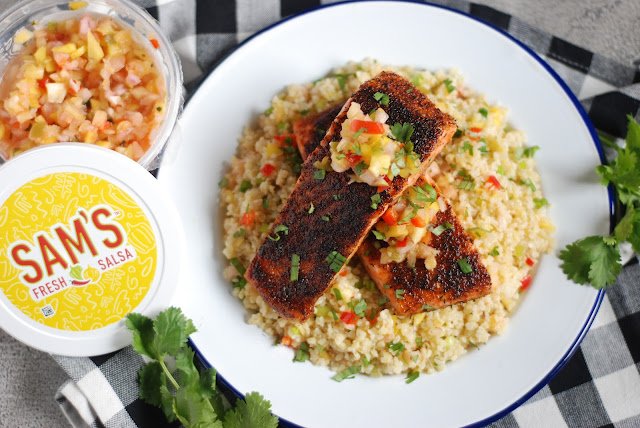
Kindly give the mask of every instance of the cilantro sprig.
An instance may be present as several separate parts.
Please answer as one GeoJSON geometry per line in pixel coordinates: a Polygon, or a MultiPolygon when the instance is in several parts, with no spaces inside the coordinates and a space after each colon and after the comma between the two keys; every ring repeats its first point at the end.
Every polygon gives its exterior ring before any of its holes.
{"type": "Polygon", "coordinates": [[[214,369],[198,370],[194,364],[194,351],[187,346],[187,337],[196,331],[194,324],[182,312],[179,308],[171,307],[160,313],[154,320],[137,313],[132,313],[127,316],[126,324],[133,337],[132,345],[135,351],[151,360],[139,372],[140,398],[152,405],[161,408],[169,422],[179,421],[185,428],[200,427],[229,428],[243,427],[260,428],[276,428],[279,420],[270,413],[271,404],[259,394],[254,392],[247,394],[243,400],[237,400],[235,407],[229,407],[216,387],[216,373],[214,369]]]}
{"type": "Polygon", "coordinates": [[[612,235],[606,236],[589,236],[574,242],[566,247],[560,252],[559,256],[562,261],[561,267],[568,278],[579,284],[589,284],[595,288],[599,289],[607,287],[613,284],[622,269],[620,250],[620,244],[628,242],[636,253],[640,253],[640,124],[628,115],[628,129],[624,146],[610,145],[617,153],[617,157],[608,164],[597,167],[597,172],[600,176],[603,185],[613,185],[621,202],[625,209],[625,215],[616,226],[612,235]]]}

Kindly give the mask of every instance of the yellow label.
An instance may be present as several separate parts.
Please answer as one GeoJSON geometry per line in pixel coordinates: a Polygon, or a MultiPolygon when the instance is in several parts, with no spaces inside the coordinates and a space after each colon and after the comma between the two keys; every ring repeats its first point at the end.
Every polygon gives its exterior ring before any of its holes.
{"type": "Polygon", "coordinates": [[[156,237],[150,222],[143,210],[128,193],[107,180],[92,175],[77,173],[54,173],[28,182],[13,193],[0,207],[0,289],[11,303],[28,317],[44,325],[61,330],[82,331],[98,329],[118,321],[135,309],[149,291],[156,273],[157,259],[156,237]]]}

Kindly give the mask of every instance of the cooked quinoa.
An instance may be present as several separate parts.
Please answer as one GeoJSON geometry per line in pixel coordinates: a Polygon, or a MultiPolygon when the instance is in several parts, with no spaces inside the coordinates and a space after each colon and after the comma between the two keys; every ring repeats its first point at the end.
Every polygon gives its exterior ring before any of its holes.
{"type": "Polygon", "coordinates": [[[549,218],[534,160],[535,147],[527,147],[524,133],[509,127],[506,108],[489,104],[484,97],[465,86],[462,76],[455,70],[430,71],[382,65],[372,59],[334,69],[328,76],[311,83],[290,85],[274,97],[269,108],[241,136],[237,153],[221,183],[221,202],[224,209],[224,255],[230,262],[224,273],[234,292],[247,309],[249,323],[257,325],[280,343],[298,350],[296,359],[327,366],[336,371],[348,370],[372,375],[439,371],[449,362],[487,342],[491,336],[503,332],[541,256],[552,249],[554,228],[549,218]],[[341,103],[363,83],[384,70],[394,71],[406,77],[441,109],[454,117],[459,129],[451,144],[445,147],[428,170],[450,201],[461,222],[472,237],[491,276],[493,287],[492,294],[476,300],[429,312],[408,316],[395,316],[355,256],[316,304],[315,314],[302,323],[280,317],[242,277],[241,273],[250,262],[298,179],[300,158],[294,145],[286,144],[294,120],[341,103]],[[365,301],[368,316],[359,317],[355,325],[344,323],[339,317],[346,312],[361,312],[365,301]]]}

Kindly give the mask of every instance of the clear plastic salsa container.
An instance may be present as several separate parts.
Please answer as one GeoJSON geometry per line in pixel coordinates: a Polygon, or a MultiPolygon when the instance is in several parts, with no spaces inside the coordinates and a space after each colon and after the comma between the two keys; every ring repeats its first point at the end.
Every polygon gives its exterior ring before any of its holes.
{"type": "MultiPolygon", "coordinates": [[[[183,105],[183,78],[179,58],[172,46],[170,41],[162,32],[154,18],[143,9],[127,0],[99,0],[67,2],[52,0],[28,0],[17,2],[0,16],[0,75],[4,76],[10,61],[20,54],[22,46],[15,43],[16,33],[22,29],[32,30],[47,23],[71,18],[85,14],[107,16],[130,30],[136,42],[143,44],[154,58],[155,62],[164,80],[166,101],[163,115],[157,126],[151,134],[149,146],[137,162],[147,169],[152,170],[157,167],[164,148],[173,136],[177,121],[183,105]]],[[[7,160],[0,155],[0,164],[7,160]]]]}

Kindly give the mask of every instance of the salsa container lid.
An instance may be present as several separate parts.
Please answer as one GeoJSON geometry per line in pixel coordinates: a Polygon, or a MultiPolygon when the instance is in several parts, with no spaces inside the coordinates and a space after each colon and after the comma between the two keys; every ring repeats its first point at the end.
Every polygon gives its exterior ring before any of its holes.
{"type": "Polygon", "coordinates": [[[169,305],[178,282],[183,237],[175,208],[154,178],[142,167],[131,159],[107,149],[80,143],[64,143],[41,147],[28,151],[0,166],[0,327],[25,344],[47,352],[72,356],[100,355],[125,347],[132,340],[124,321],[129,312],[153,314],[169,305]]]}

